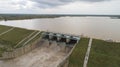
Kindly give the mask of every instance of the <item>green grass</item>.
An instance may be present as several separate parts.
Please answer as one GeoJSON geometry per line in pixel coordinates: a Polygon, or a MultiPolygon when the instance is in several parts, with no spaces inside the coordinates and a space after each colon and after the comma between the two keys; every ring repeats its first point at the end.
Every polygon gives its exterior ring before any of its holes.
{"type": "Polygon", "coordinates": [[[102,41],[104,40],[100,40],[94,39],[92,45],[89,59],[88,63],[88,67],[120,67],[120,43],[114,43],[113,41],[113,43],[102,41]]]}
{"type": "Polygon", "coordinates": [[[11,28],[12,27],[0,25],[0,34],[11,28]]]}
{"type": "Polygon", "coordinates": [[[32,43],[36,40],[41,37],[41,33],[39,33],[36,37],[31,40],[31,41],[27,44],[32,43]]]}
{"type": "MultiPolygon", "coordinates": [[[[19,28],[16,28],[7,33],[2,35],[1,37],[0,35],[0,39],[5,40],[3,41],[11,42],[13,44],[11,46],[13,47],[14,46],[20,41],[33,32],[32,30],[28,30],[19,28]]],[[[7,46],[9,45],[7,44],[6,44],[7,46]]]]}
{"type": "MultiPolygon", "coordinates": [[[[39,38],[40,38],[41,34],[42,33],[38,34],[37,36],[27,43],[27,44],[31,44],[32,43],[39,38]]],[[[29,38],[26,39],[26,40],[21,43],[21,45],[19,45],[15,48],[18,48],[24,45],[24,44],[29,38]]],[[[36,31],[30,38],[39,32],[40,31],[36,31]]]]}
{"type": "Polygon", "coordinates": [[[0,57],[2,57],[2,53],[7,50],[4,48],[0,48],[0,57]]]}
{"type": "MultiPolygon", "coordinates": [[[[0,36],[0,56],[2,56],[2,53],[5,51],[13,51],[13,49],[17,49],[17,48],[22,47],[23,44],[27,41],[33,36],[37,33],[40,31],[36,31],[33,35],[26,39],[24,40],[26,41],[24,41],[16,48],[14,48],[19,42],[31,34],[36,30],[30,30],[19,28],[14,28],[14,29],[0,36]]],[[[4,32],[9,29],[11,28],[13,27],[11,27],[0,25],[0,31],[1,33],[4,32]]],[[[26,44],[26,45],[31,43],[38,39],[41,35],[41,33],[38,35],[29,42],[26,44]]]]}
{"type": "Polygon", "coordinates": [[[89,38],[81,38],[81,39],[77,45],[76,46],[71,55],[69,59],[69,67],[83,67],[84,59],[87,49],[89,40],[89,38]]]}

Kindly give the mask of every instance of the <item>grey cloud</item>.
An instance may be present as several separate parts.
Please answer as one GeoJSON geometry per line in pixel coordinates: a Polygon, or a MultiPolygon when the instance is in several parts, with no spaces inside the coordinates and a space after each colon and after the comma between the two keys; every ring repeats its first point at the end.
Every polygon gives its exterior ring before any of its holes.
{"type": "Polygon", "coordinates": [[[54,7],[61,5],[67,4],[73,2],[77,1],[88,2],[93,2],[91,3],[97,2],[108,1],[110,0],[29,0],[37,3],[36,4],[36,5],[41,8],[45,8],[54,7]]]}
{"type": "Polygon", "coordinates": [[[79,0],[58,0],[62,2],[68,2],[77,1],[79,0]]]}
{"type": "Polygon", "coordinates": [[[43,8],[47,8],[54,7],[60,5],[62,5],[64,3],[58,0],[30,0],[34,2],[35,2],[37,7],[43,8]]]}
{"type": "Polygon", "coordinates": [[[109,0],[79,0],[81,1],[92,2],[98,2],[107,1],[111,1],[109,0]]]}

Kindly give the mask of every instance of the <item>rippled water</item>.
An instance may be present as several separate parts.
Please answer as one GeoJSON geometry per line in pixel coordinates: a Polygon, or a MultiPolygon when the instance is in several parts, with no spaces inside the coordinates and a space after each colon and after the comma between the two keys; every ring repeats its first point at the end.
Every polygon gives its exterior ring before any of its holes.
{"type": "Polygon", "coordinates": [[[120,41],[120,19],[112,19],[108,17],[61,17],[59,18],[54,18],[50,19],[52,18],[44,19],[38,19],[22,20],[15,20],[4,22],[6,21],[0,21],[0,24],[3,25],[7,25],[12,26],[25,28],[38,30],[47,31],[58,32],[63,33],[74,34],[79,35],[83,34],[90,37],[101,39],[111,39],[116,41],[120,41]]]}

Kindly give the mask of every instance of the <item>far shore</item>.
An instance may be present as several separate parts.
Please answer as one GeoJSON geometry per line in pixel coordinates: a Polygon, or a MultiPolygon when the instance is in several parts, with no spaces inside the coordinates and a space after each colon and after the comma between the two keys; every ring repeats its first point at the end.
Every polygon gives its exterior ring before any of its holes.
{"type": "Polygon", "coordinates": [[[38,14],[0,14],[0,20],[5,20],[3,21],[12,20],[20,20],[29,19],[42,18],[55,18],[68,16],[71,17],[90,17],[88,16],[92,17],[90,16],[97,17],[110,17],[112,19],[120,19],[120,15],[68,15],[70,14],[66,15],[56,14],[51,15],[53,14],[44,14],[46,15],[42,14],[40,15],[38,14]]]}

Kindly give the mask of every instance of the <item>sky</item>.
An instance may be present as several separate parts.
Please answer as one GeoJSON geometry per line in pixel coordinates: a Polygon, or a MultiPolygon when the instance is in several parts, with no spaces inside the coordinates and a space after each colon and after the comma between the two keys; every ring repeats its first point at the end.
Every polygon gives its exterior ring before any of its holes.
{"type": "Polygon", "coordinates": [[[120,0],[0,0],[0,12],[1,14],[6,13],[13,13],[11,14],[15,13],[16,15],[16,13],[23,14],[91,14],[106,15],[120,15],[120,0]]]}

